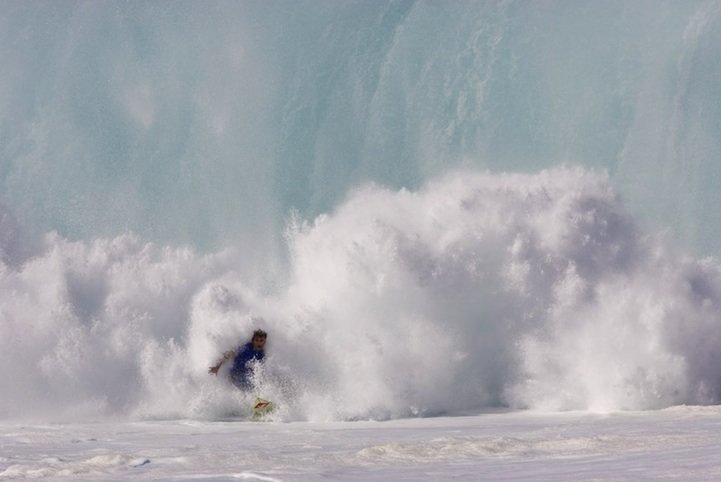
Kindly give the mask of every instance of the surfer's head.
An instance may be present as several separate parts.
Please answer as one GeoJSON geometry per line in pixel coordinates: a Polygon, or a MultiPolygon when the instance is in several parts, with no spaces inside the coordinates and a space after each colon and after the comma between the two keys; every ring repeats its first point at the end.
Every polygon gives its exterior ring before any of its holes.
{"type": "Polygon", "coordinates": [[[266,341],[267,337],[267,333],[260,329],[254,331],[252,338],[253,349],[256,351],[263,351],[266,341]]]}

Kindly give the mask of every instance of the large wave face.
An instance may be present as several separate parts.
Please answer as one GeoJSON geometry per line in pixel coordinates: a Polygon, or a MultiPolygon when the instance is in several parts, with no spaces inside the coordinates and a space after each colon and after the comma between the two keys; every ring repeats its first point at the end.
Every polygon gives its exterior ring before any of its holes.
{"type": "Polygon", "coordinates": [[[128,236],[80,244],[49,235],[42,252],[18,268],[2,268],[2,365],[22,369],[22,376],[12,370],[2,371],[2,413],[109,413],[148,416],[223,416],[247,402],[222,379],[209,376],[206,369],[222,352],[243,341],[256,325],[270,331],[268,361],[256,375],[260,390],[285,408],[281,415],[293,419],[378,418],[460,412],[498,406],[523,408],[608,410],[655,408],[676,404],[719,403],[721,395],[720,344],[721,267],[715,261],[686,258],[668,249],[664,240],[641,233],[604,176],[578,168],[559,168],[532,175],[460,172],[434,180],[417,191],[396,191],[372,185],[356,190],[336,210],[309,223],[297,221],[288,227],[292,278],[271,291],[249,284],[231,265],[234,252],[204,255],[154,246],[128,236]]]}
{"type": "Polygon", "coordinates": [[[686,249],[702,255],[720,255],[721,205],[719,123],[721,6],[716,1],[606,1],[602,2],[460,1],[442,5],[432,1],[347,2],[321,1],[167,2],[3,1],[0,11],[0,62],[5,73],[0,81],[0,199],[26,232],[37,235],[54,230],[71,239],[111,238],[129,230],[160,244],[189,244],[208,252],[231,243],[271,263],[283,250],[281,232],[290,209],[309,219],[334,208],[354,186],[370,180],[393,188],[418,188],[428,179],[464,164],[497,171],[535,172],[564,162],[607,169],[632,213],[652,226],[672,226],[672,234],[686,249]]]}
{"type": "Polygon", "coordinates": [[[711,256],[721,255],[720,171],[721,5],[718,1],[556,2],[508,1],[278,1],[145,2],[0,0],[0,343],[0,417],[112,415],[218,417],[248,406],[248,398],[207,373],[207,367],[261,324],[270,332],[269,359],[255,374],[262,393],[278,402],[285,419],[344,419],[462,412],[491,406],[605,410],[719,402],[718,340],[719,264],[711,256]]]}

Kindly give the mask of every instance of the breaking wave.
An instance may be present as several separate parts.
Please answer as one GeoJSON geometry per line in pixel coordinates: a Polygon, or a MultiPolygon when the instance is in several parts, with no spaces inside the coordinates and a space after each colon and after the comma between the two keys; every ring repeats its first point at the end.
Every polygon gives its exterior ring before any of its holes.
{"type": "Polygon", "coordinates": [[[498,174],[463,171],[436,178],[417,190],[393,190],[372,184],[357,188],[333,211],[308,222],[294,217],[287,228],[288,271],[272,280],[245,275],[241,252],[230,249],[210,254],[150,243],[130,234],[91,242],[71,241],[51,232],[23,260],[5,261],[0,268],[0,364],[0,416],[84,417],[92,415],[216,418],[241,413],[248,397],[232,390],[223,376],[209,377],[207,367],[224,351],[245,340],[255,326],[270,332],[267,363],[256,373],[259,393],[279,403],[278,418],[300,420],[375,418],[458,413],[499,406],[548,410],[583,409],[597,410],[648,409],[680,404],[721,403],[721,267],[715,259],[696,259],[675,251],[663,236],[643,231],[626,211],[605,174],[565,166],[531,174],[498,174]]]}

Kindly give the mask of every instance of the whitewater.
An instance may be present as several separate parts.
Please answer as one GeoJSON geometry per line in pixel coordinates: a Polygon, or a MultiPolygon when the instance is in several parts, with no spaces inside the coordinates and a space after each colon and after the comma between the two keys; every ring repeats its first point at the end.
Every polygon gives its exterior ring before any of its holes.
{"type": "Polygon", "coordinates": [[[720,2],[608,2],[601,5],[524,2],[259,2],[157,3],[1,1],[0,6],[0,63],[9,66],[0,83],[0,479],[139,480],[571,480],[714,479],[721,474],[717,429],[721,421],[721,220],[718,216],[718,88],[720,2]],[[227,365],[215,378],[207,370],[224,352],[246,342],[257,327],[269,332],[265,363],[255,367],[253,392],[240,392],[227,381],[227,365]],[[257,395],[274,401],[278,409],[261,421],[250,420],[250,406],[257,395]]]}

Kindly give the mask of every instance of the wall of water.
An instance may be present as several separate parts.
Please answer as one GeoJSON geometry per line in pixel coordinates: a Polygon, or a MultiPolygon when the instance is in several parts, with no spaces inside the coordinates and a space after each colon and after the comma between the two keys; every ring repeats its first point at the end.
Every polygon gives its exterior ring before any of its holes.
{"type": "Polygon", "coordinates": [[[370,179],[392,187],[413,187],[455,165],[471,165],[498,171],[534,171],[564,162],[607,169],[633,212],[657,226],[670,226],[683,245],[698,254],[718,254],[718,161],[721,151],[716,133],[721,117],[717,103],[721,65],[717,47],[721,33],[718,2],[604,2],[592,5],[573,2],[455,2],[450,6],[426,2],[213,2],[200,6],[190,2],[2,2],[0,58],[6,73],[0,83],[1,200],[24,228],[39,233],[55,230],[76,240],[133,231],[155,241],[189,243],[204,249],[259,236],[263,246],[281,229],[291,208],[310,218],[333,207],[353,186],[370,179]]]}
{"type": "Polygon", "coordinates": [[[543,408],[649,408],[681,403],[719,403],[721,388],[717,359],[721,280],[715,256],[720,255],[721,106],[721,2],[426,1],[68,2],[0,0],[0,356],[1,417],[104,414],[217,417],[234,410],[244,398],[204,372],[217,355],[242,340],[261,317],[271,334],[271,357],[258,382],[287,408],[282,416],[293,419],[379,417],[456,412],[494,405],[543,408]]]}

